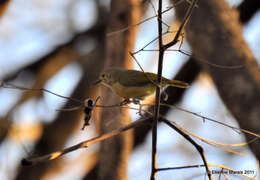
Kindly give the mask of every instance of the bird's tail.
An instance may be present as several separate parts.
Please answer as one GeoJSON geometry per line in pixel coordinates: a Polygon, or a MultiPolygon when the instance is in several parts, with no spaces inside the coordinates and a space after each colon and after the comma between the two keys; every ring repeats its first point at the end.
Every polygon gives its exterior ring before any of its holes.
{"type": "Polygon", "coordinates": [[[166,79],[166,84],[173,87],[184,88],[190,87],[189,86],[189,84],[185,82],[177,80],[172,80],[166,79]]]}

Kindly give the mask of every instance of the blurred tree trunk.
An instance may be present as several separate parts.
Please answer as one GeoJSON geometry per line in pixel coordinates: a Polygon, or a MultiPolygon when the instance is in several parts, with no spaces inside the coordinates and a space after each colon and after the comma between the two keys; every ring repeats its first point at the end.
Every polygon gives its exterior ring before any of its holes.
{"type": "Polygon", "coordinates": [[[6,11],[10,2],[10,0],[1,0],[0,3],[0,18],[2,18],[2,17],[6,11]]]}
{"type": "MultiPolygon", "coordinates": [[[[79,83],[73,93],[72,97],[80,99],[96,96],[96,87],[91,87],[91,83],[95,81],[100,73],[104,63],[105,30],[106,24],[105,17],[103,9],[98,9],[103,12],[99,12],[100,19],[94,27],[85,32],[85,36],[80,36],[80,39],[77,35],[71,42],[67,44],[67,51],[77,51],[73,48],[76,48],[75,43],[86,43],[86,36],[97,42],[96,47],[90,52],[86,55],[78,53],[73,57],[73,61],[77,60],[81,65],[83,71],[83,75],[79,83]]],[[[54,151],[61,150],[69,137],[70,137],[75,130],[79,131],[81,129],[76,129],[79,123],[83,123],[80,118],[82,112],[78,111],[73,111],[69,112],[60,112],[57,118],[51,123],[44,125],[44,130],[42,136],[36,144],[34,151],[34,155],[43,155],[54,151]]],[[[58,168],[62,168],[63,164],[61,158],[56,160],[47,162],[27,167],[21,167],[16,178],[20,180],[24,179],[28,180],[43,179],[49,179],[49,172],[55,173],[54,171],[58,168]]],[[[68,58],[68,52],[64,53],[63,48],[57,50],[58,52],[62,50],[61,55],[65,56],[64,59],[68,58]]],[[[68,102],[64,107],[70,107],[75,105],[75,103],[68,102]]],[[[56,58],[56,53],[49,57],[48,58],[56,58]]],[[[54,64],[51,64],[50,69],[54,68],[54,64]]],[[[44,86],[43,83],[40,87],[44,86]]],[[[46,66],[46,70],[48,69],[46,66]]]]}
{"type": "MultiPolygon", "coordinates": [[[[241,27],[235,14],[224,0],[199,0],[197,9],[196,7],[186,27],[186,36],[192,48],[195,58],[209,62],[207,63],[200,63],[203,67],[212,77],[219,93],[224,103],[238,122],[241,128],[249,130],[258,133],[260,132],[260,125],[259,121],[260,113],[260,68],[243,38],[241,27]],[[232,66],[243,65],[243,68],[223,68],[210,65],[208,63],[226,66],[232,66]]],[[[176,14],[179,20],[181,21],[187,9],[187,3],[176,7],[176,14]]],[[[249,143],[250,148],[255,154],[258,159],[260,159],[260,147],[259,142],[249,143]]],[[[252,136],[246,135],[247,140],[252,139],[252,136]]]]}
{"type": "MultiPolygon", "coordinates": [[[[73,47],[74,41],[71,41],[63,46],[62,46],[57,49],[52,53],[51,54],[44,57],[40,62],[41,68],[37,68],[37,70],[35,70],[35,81],[32,87],[31,88],[35,89],[44,87],[44,86],[47,82],[49,80],[57,73],[63,68],[67,65],[77,60],[78,56],[78,54],[74,48],[73,50],[73,47]]],[[[0,143],[5,139],[12,125],[11,116],[16,109],[21,105],[31,99],[36,98],[34,99],[39,99],[42,97],[43,93],[42,91],[24,91],[22,96],[21,97],[9,111],[8,111],[6,116],[2,118],[0,118],[2,131],[0,133],[0,143]]]]}
{"type": "MultiPolygon", "coordinates": [[[[41,138],[37,143],[35,147],[34,154],[41,155],[49,153],[54,151],[61,150],[69,137],[74,132],[76,127],[78,127],[78,123],[84,123],[79,121],[81,116],[79,115],[83,112],[77,111],[70,112],[60,112],[58,116],[55,121],[49,124],[44,125],[44,132],[41,138]]],[[[90,84],[85,80],[94,81],[97,77],[97,75],[101,70],[103,64],[102,59],[103,54],[105,54],[100,51],[105,49],[98,45],[96,51],[94,51],[92,56],[87,59],[87,62],[82,65],[84,68],[84,73],[80,82],[71,97],[88,97],[93,96],[96,91],[95,88],[90,88],[90,84]],[[100,59],[97,64],[96,59],[100,59]]],[[[40,179],[44,176],[50,171],[51,171],[59,165],[60,159],[58,160],[51,161],[33,166],[21,168],[16,179],[22,180],[23,179],[29,180],[40,179]]],[[[71,102],[67,102],[66,106],[71,106],[71,102]]]]}
{"type": "Polygon", "coordinates": [[[240,22],[245,23],[249,21],[255,14],[260,8],[260,1],[258,0],[243,0],[243,1],[238,7],[239,12],[240,10],[240,17],[239,15],[240,22]]]}
{"type": "MultiPolygon", "coordinates": [[[[112,180],[116,179],[120,180],[127,179],[127,175],[128,157],[132,150],[132,131],[128,131],[120,135],[107,140],[101,143],[98,179],[105,180],[112,180]]],[[[123,32],[113,33],[113,35],[107,37],[106,48],[106,59],[104,69],[115,66],[132,69],[132,61],[128,52],[133,50],[136,36],[136,28],[134,27],[123,32]]],[[[137,23],[140,22],[140,16],[138,0],[112,0],[111,3],[110,16],[108,22],[108,33],[113,32],[137,23]]],[[[108,109],[102,109],[101,111],[99,125],[100,123],[100,133],[105,133],[128,124],[131,120],[127,110],[126,109],[112,108],[108,109]]],[[[120,98],[102,85],[101,90],[101,94],[102,104],[108,105],[111,104],[116,104],[120,102],[120,98]]]]}

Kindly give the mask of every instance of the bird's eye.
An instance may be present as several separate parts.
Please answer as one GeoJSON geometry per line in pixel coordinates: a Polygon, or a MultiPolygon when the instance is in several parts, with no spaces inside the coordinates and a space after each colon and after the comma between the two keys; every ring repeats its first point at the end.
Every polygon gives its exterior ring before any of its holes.
{"type": "Polygon", "coordinates": [[[102,74],[101,77],[104,78],[105,78],[105,74],[102,74]]]}

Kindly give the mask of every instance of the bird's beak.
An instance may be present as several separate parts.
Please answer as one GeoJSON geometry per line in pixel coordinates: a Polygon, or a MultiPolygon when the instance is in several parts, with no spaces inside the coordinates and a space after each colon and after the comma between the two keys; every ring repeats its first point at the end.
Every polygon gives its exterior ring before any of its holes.
{"type": "Polygon", "coordinates": [[[102,82],[102,81],[103,80],[99,79],[92,84],[92,85],[96,85],[102,82]]]}

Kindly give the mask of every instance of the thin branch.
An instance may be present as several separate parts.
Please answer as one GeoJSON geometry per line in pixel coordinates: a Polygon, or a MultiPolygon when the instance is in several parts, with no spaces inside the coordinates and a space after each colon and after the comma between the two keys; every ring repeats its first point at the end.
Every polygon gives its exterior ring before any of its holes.
{"type": "MultiPolygon", "coordinates": [[[[115,130],[111,132],[91,139],[80,143],[71,147],[65,149],[61,151],[55,152],[47,155],[34,158],[29,158],[22,161],[23,165],[30,165],[46,161],[55,159],[65,154],[81,148],[85,148],[89,146],[94,143],[99,142],[111,137],[119,134],[129,129],[137,127],[145,123],[152,122],[149,120],[150,118],[149,116],[148,118],[139,120],[117,130],[115,130]]],[[[160,115],[161,120],[177,131],[179,133],[182,135],[192,143],[192,145],[194,141],[185,133],[190,133],[186,130],[182,128],[178,127],[168,120],[167,120],[161,116],[160,115]]],[[[203,151],[203,150],[200,146],[196,145],[195,146],[196,148],[200,153],[205,164],[206,160],[203,151]]],[[[121,108],[127,108],[136,110],[140,110],[139,109],[126,106],[121,106],[121,108]]],[[[115,105],[105,106],[99,105],[100,108],[107,107],[111,108],[116,106],[115,105]]],[[[212,143],[207,140],[203,141],[211,145],[215,145],[212,143]]],[[[166,170],[168,168],[157,168],[156,171],[162,170],[162,169],[166,170]]],[[[196,138],[201,140],[202,139],[197,137],[199,136],[195,136],[192,134],[190,134],[196,138]]],[[[144,111],[150,115],[152,115],[152,113],[147,111],[144,111]]],[[[216,143],[214,144],[226,145],[228,144],[225,144],[216,143]]],[[[221,148],[225,151],[226,149],[221,148]]],[[[229,145],[231,146],[235,146],[233,145],[229,145]]],[[[236,145],[234,145],[237,146],[240,144],[236,145]]],[[[215,147],[220,147],[218,146],[217,146],[215,147]]]]}
{"type": "MultiPolygon", "coordinates": [[[[230,65],[232,66],[221,65],[209,62],[206,60],[204,60],[200,58],[197,58],[195,55],[196,60],[200,61],[207,64],[208,65],[209,65],[216,68],[227,69],[235,69],[244,68],[245,66],[244,64],[240,65],[230,65]]],[[[176,50],[183,54],[187,56],[191,56],[192,55],[188,53],[183,50],[180,49],[176,50]]],[[[167,50],[170,51],[172,50],[167,50]]]]}
{"type": "Polygon", "coordinates": [[[174,124],[167,120],[163,118],[161,118],[162,122],[166,123],[166,124],[172,128],[177,132],[180,134],[193,145],[194,145],[197,150],[200,154],[206,169],[207,174],[209,179],[212,180],[212,176],[206,159],[206,156],[205,156],[203,148],[199,145],[191,138],[185,133],[177,127],[174,124]]]}
{"type": "MultiPolygon", "coordinates": [[[[69,108],[57,109],[57,111],[72,111],[79,110],[86,107],[85,106],[84,102],[86,101],[81,101],[81,100],[69,97],[60,95],[49,90],[43,88],[33,89],[15,85],[13,84],[8,83],[0,82],[0,87],[10,89],[15,89],[29,91],[43,91],[65,99],[71,100],[75,102],[80,103],[80,105],[78,106],[73,107],[69,108]]],[[[233,130],[238,133],[241,131],[247,134],[260,138],[260,135],[247,130],[232,126],[227,124],[208,117],[206,116],[201,115],[197,113],[184,109],[180,107],[168,104],[160,103],[161,106],[169,107],[170,108],[179,110],[193,115],[199,117],[203,119],[203,121],[207,120],[227,127],[232,129],[233,130]]],[[[122,105],[126,105],[127,104],[132,103],[132,101],[128,101],[130,102],[124,103],[122,102],[118,104],[108,105],[101,105],[95,104],[94,107],[101,108],[107,108],[122,107],[122,105]]],[[[140,104],[143,106],[155,106],[155,104],[140,104]]],[[[251,142],[250,140],[249,144],[251,142]]]]}
{"type": "Polygon", "coordinates": [[[204,120],[208,120],[222,125],[230,128],[239,133],[241,133],[238,131],[241,131],[247,134],[260,138],[260,134],[257,134],[252,132],[245,129],[240,128],[232,126],[222,122],[220,122],[214,119],[206,117],[207,116],[203,116],[197,113],[192,112],[176,106],[167,104],[161,104],[162,106],[166,106],[171,108],[175,108],[182,111],[192,114],[198,117],[200,117],[204,120]]]}
{"type": "Polygon", "coordinates": [[[174,105],[164,104],[163,103],[160,105],[164,106],[174,109],[175,109],[191,114],[198,117],[202,118],[204,122],[206,120],[211,121],[218,124],[228,127],[235,131],[235,132],[240,133],[239,131],[241,130],[240,128],[232,126],[222,122],[216,120],[205,116],[199,114],[188,110],[182,108],[174,105]]]}
{"type": "MultiPolygon", "coordinates": [[[[143,20],[136,24],[131,25],[121,29],[108,33],[105,35],[108,37],[118,34],[118,33],[122,33],[133,27],[138,26],[154,18],[158,17],[158,15],[155,15],[153,16],[143,20]]],[[[176,3],[172,6],[168,7],[166,10],[162,11],[162,15],[163,14],[169,11],[174,8],[178,5],[184,1],[185,0],[180,0],[180,1],[176,3]]]]}
{"type": "Polygon", "coordinates": [[[69,100],[79,103],[82,103],[83,101],[73,98],[60,95],[44,88],[28,88],[24,87],[11,84],[10,83],[0,82],[0,87],[8,89],[17,89],[25,91],[41,91],[46,92],[59,97],[69,100]]]}
{"type": "MultiPolygon", "coordinates": [[[[62,151],[55,152],[48,155],[43,156],[36,158],[29,159],[23,160],[23,164],[27,165],[29,164],[33,164],[38,162],[42,162],[42,161],[55,159],[60,156],[69,152],[82,148],[86,147],[96,142],[98,142],[113,136],[119,134],[124,131],[130,129],[128,128],[132,128],[131,123],[130,125],[114,131],[110,133],[103,135],[81,143],[66,149],[62,151]]],[[[161,105],[170,107],[171,108],[176,108],[185,112],[187,112],[200,117],[204,120],[206,119],[226,126],[233,129],[240,130],[246,133],[253,135],[257,137],[260,137],[259,135],[249,131],[238,128],[233,127],[231,126],[217,121],[190,111],[170,105],[166,104],[161,104],[161,105]]],[[[10,84],[6,84],[2,82],[0,82],[1,87],[17,89],[24,90],[36,90],[43,91],[43,89],[42,88],[38,89],[31,89],[18,86],[10,84]]],[[[209,141],[192,134],[181,128],[178,128],[182,131],[191,135],[196,138],[201,140],[209,144],[213,145],[217,147],[226,145],[227,144],[222,144],[214,142],[209,141]]],[[[122,107],[122,103],[119,104],[106,106],[102,105],[96,105],[95,103],[95,107],[106,108],[112,108],[117,107],[128,108],[132,109],[134,108],[126,107],[122,107]]],[[[52,92],[48,90],[44,90],[47,92],[56,95],[56,96],[68,99],[68,97],[62,96],[52,92]]],[[[241,146],[241,144],[236,144],[238,145],[228,145],[229,146],[241,146]]],[[[225,148],[222,150],[231,151],[225,148]]],[[[126,103],[128,104],[132,102],[131,101],[126,103]]],[[[155,169],[155,174],[157,171],[157,169],[155,169]]],[[[197,150],[201,150],[197,148],[196,146],[197,150]]],[[[253,139],[253,141],[255,140],[257,139],[253,139]]],[[[202,153],[201,151],[198,152],[202,153]]],[[[79,100],[76,101],[79,102],[79,100]]],[[[148,104],[143,104],[146,105],[148,104]]]]}
{"type": "MultiPolygon", "coordinates": [[[[231,69],[229,70],[236,69],[244,68],[245,66],[244,64],[238,65],[233,65],[229,66],[225,65],[221,65],[209,62],[206,60],[204,60],[195,56],[194,56],[198,62],[199,61],[205,63],[210,66],[217,68],[226,69],[231,69]]],[[[172,51],[175,52],[179,52],[184,55],[191,57],[191,53],[184,51],[186,50],[178,49],[168,49],[164,51],[168,52],[172,51]]],[[[138,52],[142,51],[145,52],[157,52],[160,50],[158,49],[143,49],[148,46],[145,46],[145,47],[137,51],[138,52]]]]}
{"type": "MultiPolygon", "coordinates": [[[[257,137],[251,140],[246,144],[249,144],[260,138],[260,134],[255,133],[242,128],[236,127],[230,125],[205,116],[199,114],[182,108],[180,107],[168,104],[160,103],[160,106],[163,106],[168,107],[172,109],[176,109],[193,115],[199,117],[203,119],[203,121],[207,120],[221,125],[226,127],[230,128],[236,132],[240,134],[242,132],[249,134],[255,137],[257,137]]],[[[141,109],[132,108],[128,106],[122,106],[125,105],[132,103],[134,101],[130,101],[126,104],[122,104],[122,103],[110,105],[99,105],[97,104],[93,107],[100,108],[116,108],[114,107],[127,108],[136,110],[140,110],[141,109]]],[[[70,108],[60,109],[56,111],[72,111],[81,109],[85,107],[83,103],[82,105],[70,108]]],[[[140,104],[143,106],[155,106],[155,104],[140,104]]],[[[242,146],[242,144],[238,145],[239,144],[229,145],[227,146],[242,146]]],[[[142,111],[151,115],[152,115],[151,113],[145,110],[142,110],[142,111]]]]}
{"type": "Polygon", "coordinates": [[[149,0],[149,4],[150,4],[153,10],[155,15],[157,16],[156,9],[152,1],[150,0],[149,0]]]}
{"type": "MultiPolygon", "coordinates": [[[[156,170],[160,171],[175,170],[183,169],[196,168],[206,167],[205,166],[204,164],[197,164],[199,165],[195,165],[183,166],[175,167],[159,168],[156,170]]],[[[232,172],[236,172],[238,171],[227,167],[223,165],[217,164],[208,164],[208,166],[213,167],[218,167],[222,169],[225,169],[232,172]]],[[[249,179],[254,180],[256,179],[253,177],[251,177],[245,174],[239,174],[249,179]]]]}
{"type": "Polygon", "coordinates": [[[86,148],[93,144],[107,139],[120,134],[123,132],[133,128],[135,128],[147,122],[148,122],[148,118],[144,119],[141,119],[137,121],[133,122],[128,125],[113,131],[99,136],[93,138],[85,141],[83,141],[75,145],[68,148],[64,149],[61,151],[54,152],[43,156],[32,158],[27,158],[22,160],[22,165],[31,165],[39,163],[46,161],[53,160],[63,155],[71,152],[82,148],[86,148]]]}
{"type": "MultiPolygon", "coordinates": [[[[248,143],[232,144],[227,144],[221,143],[214,141],[206,139],[196,135],[185,129],[178,126],[178,127],[179,129],[185,133],[190,135],[197,139],[201,140],[203,142],[213,146],[221,149],[227,152],[237,154],[242,156],[246,156],[246,154],[236,151],[230,149],[223,146],[239,147],[248,145],[248,143]]],[[[252,142],[256,140],[257,139],[259,138],[254,138],[252,142]]],[[[177,125],[174,123],[176,127],[177,127],[177,125]]]]}
{"type": "MultiPolygon", "coordinates": [[[[168,121],[175,124],[175,126],[179,128],[184,133],[186,133],[203,142],[207,144],[221,149],[227,152],[233,153],[236,154],[243,156],[246,156],[246,154],[226,148],[226,146],[233,147],[240,147],[245,146],[258,140],[258,137],[253,138],[253,139],[248,142],[236,144],[229,144],[221,143],[214,141],[206,139],[196,135],[185,129],[177,125],[176,123],[169,120],[168,121]]],[[[126,108],[139,111],[141,110],[138,108],[135,108],[127,106],[121,106],[121,108],[126,108]]],[[[142,110],[144,112],[152,116],[153,114],[150,112],[146,110],[142,110]]],[[[160,117],[165,119],[161,114],[160,117]]]]}
{"type": "Polygon", "coordinates": [[[136,58],[133,53],[129,52],[130,55],[135,61],[141,70],[144,74],[147,79],[153,84],[157,87],[161,87],[159,86],[157,86],[159,85],[155,83],[157,82],[155,82],[149,78],[149,77],[145,72],[141,65],[136,58]]]}
{"type": "MultiPolygon", "coordinates": [[[[152,126],[152,153],[151,170],[151,174],[150,178],[151,180],[155,180],[156,179],[157,167],[157,126],[159,117],[160,105],[160,97],[161,99],[160,92],[160,88],[158,87],[156,87],[156,104],[154,110],[154,116],[152,126]]],[[[161,23],[162,15],[162,0],[159,0],[158,3],[158,19],[157,17],[158,25],[158,38],[159,54],[159,58],[157,76],[157,82],[159,85],[160,86],[161,85],[162,73],[163,65],[163,61],[164,51],[162,47],[163,47],[162,32],[162,21],[161,23]]]]}
{"type": "MultiPolygon", "coordinates": [[[[158,0],[158,16],[157,20],[158,24],[158,34],[159,40],[158,38],[159,54],[159,58],[158,56],[159,61],[158,63],[157,80],[160,87],[162,77],[163,61],[164,53],[168,48],[177,43],[182,31],[184,27],[188,21],[195,6],[198,0],[193,0],[185,16],[183,21],[176,34],[172,42],[169,43],[165,45],[163,45],[162,32],[162,20],[161,22],[162,16],[162,0],[158,0]]],[[[156,99],[154,111],[154,117],[152,125],[152,166],[150,180],[155,180],[157,171],[156,168],[157,164],[156,160],[157,156],[157,126],[159,117],[160,105],[160,100],[161,98],[160,93],[160,89],[158,86],[156,89],[156,99]]],[[[207,172],[209,175],[210,180],[211,176],[209,171],[207,168],[207,172]]]]}
{"type": "Polygon", "coordinates": [[[198,0],[193,0],[187,11],[183,20],[173,40],[169,43],[163,46],[165,47],[162,48],[167,49],[172,46],[176,44],[178,41],[178,39],[189,19],[195,6],[196,6],[198,0]]]}
{"type": "MultiPolygon", "coordinates": [[[[188,39],[193,51],[197,55],[202,58],[216,64],[231,65],[244,64],[244,68],[242,70],[232,71],[225,71],[202,64],[202,65],[212,78],[220,96],[226,106],[233,116],[238,122],[241,128],[249,129],[257,132],[260,128],[260,124],[254,123],[259,121],[259,117],[260,111],[259,106],[260,98],[259,93],[260,95],[260,70],[258,65],[256,59],[242,36],[242,29],[241,25],[238,21],[237,17],[230,15],[234,10],[223,0],[216,0],[208,1],[200,1],[200,8],[194,17],[192,15],[192,24],[187,27],[188,39]],[[200,24],[203,18],[203,26],[200,24]],[[206,46],[200,46],[199,44],[202,44],[206,46]],[[215,27],[212,29],[208,27],[215,27]]],[[[250,147],[253,153],[260,159],[260,147],[258,143],[251,143],[250,147]]],[[[185,12],[183,8],[176,8],[176,12],[177,18],[181,18],[185,12]]],[[[246,135],[247,139],[252,137],[246,135]]]]}
{"type": "MultiPolygon", "coordinates": [[[[156,9],[154,5],[151,0],[149,2],[150,6],[151,5],[155,15],[158,17],[157,12],[156,14],[156,9]]],[[[167,32],[170,28],[170,26],[161,19],[159,19],[162,23],[163,24],[167,27],[167,32]]]]}
{"type": "MultiPolygon", "coordinates": [[[[133,53],[131,54],[136,54],[140,52],[140,51],[144,51],[145,48],[157,40],[159,37],[156,37],[153,39],[140,49],[133,53]]],[[[163,36],[169,33],[174,33],[170,31],[167,31],[162,34],[163,36]]],[[[159,51],[158,49],[157,51],[159,51]]]]}

